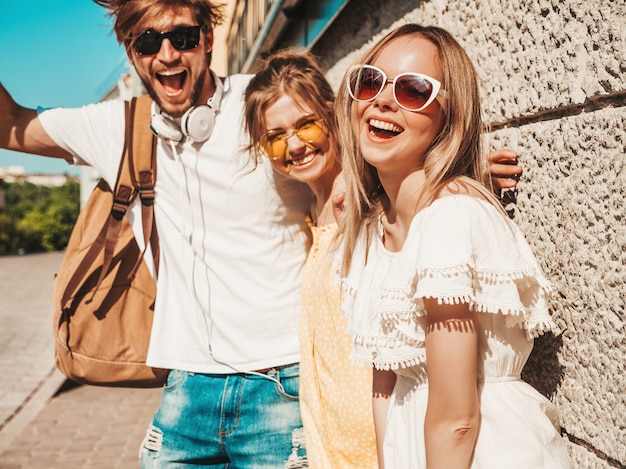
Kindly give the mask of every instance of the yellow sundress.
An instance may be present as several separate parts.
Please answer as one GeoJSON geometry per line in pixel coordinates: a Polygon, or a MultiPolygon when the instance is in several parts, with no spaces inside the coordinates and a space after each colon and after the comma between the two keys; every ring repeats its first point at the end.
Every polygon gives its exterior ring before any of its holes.
{"type": "Polygon", "coordinates": [[[337,229],[336,223],[320,227],[312,226],[313,244],[305,266],[302,291],[302,307],[300,318],[300,400],[310,469],[324,468],[335,469],[351,468],[366,469],[377,467],[375,438],[373,425],[371,391],[371,368],[356,364],[351,360],[352,347],[346,320],[340,306],[340,283],[336,280],[334,271],[327,261],[332,239],[337,229]]]}

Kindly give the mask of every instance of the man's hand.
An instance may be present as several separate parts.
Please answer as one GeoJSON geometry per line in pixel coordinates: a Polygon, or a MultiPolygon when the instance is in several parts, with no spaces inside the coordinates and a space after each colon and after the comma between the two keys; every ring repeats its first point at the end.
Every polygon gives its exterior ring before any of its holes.
{"type": "Polygon", "coordinates": [[[488,169],[495,192],[499,194],[501,189],[508,189],[515,188],[523,170],[522,166],[517,164],[518,155],[514,151],[507,149],[492,151],[488,156],[488,169]]]}

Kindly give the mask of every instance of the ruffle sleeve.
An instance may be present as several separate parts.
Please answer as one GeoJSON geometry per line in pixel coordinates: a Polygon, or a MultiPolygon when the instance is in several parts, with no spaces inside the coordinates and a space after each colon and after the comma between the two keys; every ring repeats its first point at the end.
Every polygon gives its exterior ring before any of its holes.
{"type": "Polygon", "coordinates": [[[383,369],[412,366],[424,362],[425,319],[424,298],[435,298],[445,304],[468,303],[472,310],[482,313],[504,315],[507,327],[523,327],[529,339],[549,330],[556,332],[557,328],[549,314],[547,303],[551,289],[520,229],[489,203],[466,195],[450,195],[437,200],[414,217],[402,251],[395,253],[386,251],[381,242],[381,225],[370,227],[371,241],[365,264],[365,243],[361,242],[354,252],[354,263],[348,275],[342,282],[342,307],[349,319],[350,331],[354,339],[354,358],[383,369]]]}

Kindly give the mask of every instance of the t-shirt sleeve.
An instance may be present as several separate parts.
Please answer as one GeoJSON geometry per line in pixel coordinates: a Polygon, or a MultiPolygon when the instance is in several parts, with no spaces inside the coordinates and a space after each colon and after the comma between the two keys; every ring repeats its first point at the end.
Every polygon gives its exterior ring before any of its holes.
{"type": "Polygon", "coordinates": [[[92,166],[98,174],[110,184],[115,181],[124,145],[124,102],[120,100],[111,100],[78,108],[54,108],[40,112],[39,117],[41,124],[50,137],[61,147],[73,155],[75,165],[85,165],[92,166]]]}

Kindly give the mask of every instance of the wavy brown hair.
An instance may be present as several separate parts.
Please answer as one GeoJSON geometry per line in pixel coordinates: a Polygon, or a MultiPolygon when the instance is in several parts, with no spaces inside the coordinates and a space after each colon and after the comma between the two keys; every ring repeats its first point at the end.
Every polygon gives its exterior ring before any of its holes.
{"type": "MultiPolygon", "coordinates": [[[[475,69],[465,51],[449,32],[439,27],[405,24],[386,35],[360,58],[355,64],[370,64],[392,40],[405,36],[415,36],[424,38],[436,46],[443,74],[442,86],[447,92],[447,98],[440,101],[445,116],[441,130],[424,155],[423,166],[427,184],[421,192],[423,196],[418,202],[421,207],[430,204],[450,182],[455,181],[460,185],[474,187],[488,200],[501,209],[499,202],[490,189],[490,180],[485,176],[486,158],[482,146],[482,123],[478,79],[475,69]]],[[[346,186],[346,195],[340,233],[344,244],[342,271],[345,275],[349,270],[352,260],[352,254],[358,238],[374,215],[380,212],[379,202],[385,195],[380,183],[376,169],[364,160],[357,137],[352,126],[353,102],[347,90],[347,73],[342,82],[336,101],[336,110],[340,141],[343,153],[342,164],[346,186]]]]}
{"type": "Polygon", "coordinates": [[[194,11],[197,23],[211,29],[224,22],[224,5],[205,0],[92,0],[109,11],[107,15],[115,21],[113,29],[119,43],[129,47],[135,35],[160,16],[164,11],[188,8],[194,11]]]}
{"type": "Polygon", "coordinates": [[[265,115],[268,108],[272,105],[284,94],[289,96],[295,101],[311,108],[314,114],[323,119],[334,151],[338,158],[340,154],[336,132],[336,126],[333,107],[335,96],[334,92],[319,64],[315,56],[309,52],[296,48],[289,48],[277,52],[265,59],[259,70],[251,80],[245,92],[245,124],[251,139],[250,149],[256,160],[259,156],[258,142],[267,129],[265,115]]]}

